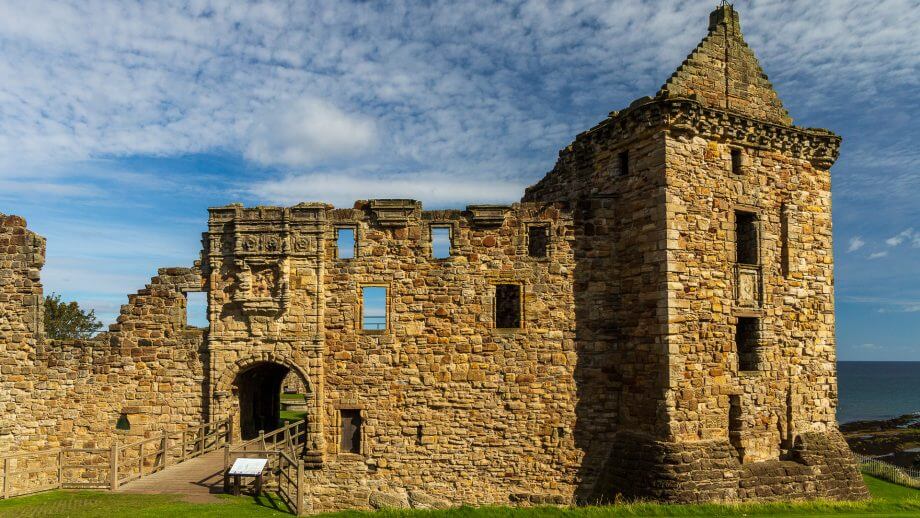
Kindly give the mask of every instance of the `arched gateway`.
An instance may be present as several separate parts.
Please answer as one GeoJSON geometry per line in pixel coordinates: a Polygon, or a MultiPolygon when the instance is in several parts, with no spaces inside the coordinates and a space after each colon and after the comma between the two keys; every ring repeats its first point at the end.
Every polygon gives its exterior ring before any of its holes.
{"type": "Polygon", "coordinates": [[[224,394],[231,396],[225,403],[225,409],[236,416],[236,424],[243,440],[257,437],[260,431],[268,432],[277,429],[283,424],[280,417],[282,383],[289,374],[295,375],[306,390],[306,397],[309,402],[312,398],[311,387],[304,373],[292,363],[273,358],[254,358],[247,361],[237,362],[228,368],[218,384],[224,394]]]}

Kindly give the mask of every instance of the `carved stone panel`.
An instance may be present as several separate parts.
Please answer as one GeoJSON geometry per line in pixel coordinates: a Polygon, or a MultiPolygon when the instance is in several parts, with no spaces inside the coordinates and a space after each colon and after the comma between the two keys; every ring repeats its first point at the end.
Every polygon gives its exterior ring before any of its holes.
{"type": "Polygon", "coordinates": [[[736,303],[738,307],[753,308],[760,308],[762,299],[761,278],[761,270],[759,266],[747,265],[736,265],[736,303]]]}

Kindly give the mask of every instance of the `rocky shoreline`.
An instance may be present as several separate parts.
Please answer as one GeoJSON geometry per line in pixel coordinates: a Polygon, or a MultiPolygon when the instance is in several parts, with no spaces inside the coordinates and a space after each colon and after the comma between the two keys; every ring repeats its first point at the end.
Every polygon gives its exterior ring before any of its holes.
{"type": "Polygon", "coordinates": [[[857,453],[877,457],[890,463],[909,468],[920,468],[920,411],[887,420],[865,421],[856,421],[840,425],[840,429],[851,449],[857,453]]]}

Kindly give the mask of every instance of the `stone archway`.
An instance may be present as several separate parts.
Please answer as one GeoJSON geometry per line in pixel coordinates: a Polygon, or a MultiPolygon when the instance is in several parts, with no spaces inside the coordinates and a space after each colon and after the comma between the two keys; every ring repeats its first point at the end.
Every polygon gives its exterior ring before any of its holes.
{"type": "Polygon", "coordinates": [[[269,432],[281,427],[280,412],[280,396],[282,380],[287,376],[290,369],[280,364],[269,362],[263,362],[255,365],[239,373],[234,382],[234,388],[237,395],[239,406],[240,433],[243,440],[257,437],[260,431],[269,432]]]}
{"type": "MultiPolygon", "coordinates": [[[[312,387],[302,369],[294,363],[273,354],[261,354],[250,358],[236,361],[225,369],[217,383],[217,389],[215,393],[216,415],[230,415],[234,417],[235,436],[244,440],[257,437],[260,431],[269,432],[280,427],[283,423],[280,417],[280,399],[283,380],[289,375],[296,376],[305,390],[307,403],[312,409],[316,406],[315,396],[312,387]]],[[[306,421],[310,422],[312,416],[308,416],[306,421]]]]}

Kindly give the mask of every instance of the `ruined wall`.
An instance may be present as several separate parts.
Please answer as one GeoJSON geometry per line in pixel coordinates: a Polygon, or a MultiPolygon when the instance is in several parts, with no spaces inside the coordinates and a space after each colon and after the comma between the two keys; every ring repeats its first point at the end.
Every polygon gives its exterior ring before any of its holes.
{"type": "Polygon", "coordinates": [[[185,291],[201,290],[201,276],[197,268],[163,268],[147,287],[128,297],[116,324],[94,340],[44,342],[37,346],[34,397],[45,401],[48,425],[41,435],[47,446],[66,445],[108,445],[113,440],[127,441],[132,437],[163,431],[174,432],[202,422],[203,413],[204,373],[203,363],[205,330],[187,327],[185,291]],[[130,421],[130,430],[116,430],[115,425],[123,413],[130,421]]]}
{"type": "Polygon", "coordinates": [[[42,287],[39,276],[40,269],[44,263],[45,240],[27,229],[25,220],[20,217],[0,214],[0,452],[12,449],[16,437],[33,435],[39,429],[39,416],[43,415],[44,402],[32,394],[34,383],[31,366],[35,356],[35,345],[43,331],[42,287]]]}
{"type": "Polygon", "coordinates": [[[45,341],[43,335],[43,291],[39,279],[44,260],[44,239],[26,229],[26,221],[16,216],[0,216],[0,351],[0,404],[4,408],[0,420],[0,451],[54,447],[60,445],[93,446],[161,430],[175,431],[189,424],[198,424],[202,416],[203,372],[201,359],[204,331],[186,328],[184,290],[201,290],[201,276],[197,269],[162,269],[147,288],[129,297],[117,324],[94,340],[66,341],[45,341]],[[131,420],[131,430],[116,432],[115,425],[122,412],[131,420]]]}

